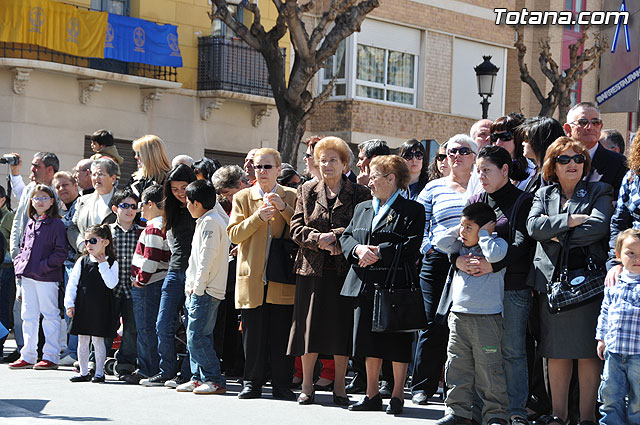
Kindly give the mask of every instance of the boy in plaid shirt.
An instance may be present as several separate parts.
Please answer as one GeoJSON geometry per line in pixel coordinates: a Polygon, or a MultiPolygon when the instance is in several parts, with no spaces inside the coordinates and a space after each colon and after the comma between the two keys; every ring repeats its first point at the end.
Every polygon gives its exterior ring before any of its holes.
{"type": "Polygon", "coordinates": [[[136,325],[133,312],[133,304],[131,294],[131,262],[134,254],[135,248],[141,229],[135,222],[139,199],[130,189],[126,188],[115,192],[110,202],[111,208],[116,217],[116,221],[110,225],[115,250],[118,257],[119,271],[119,282],[113,290],[116,301],[116,318],[122,317],[123,332],[120,349],[116,352],[116,363],[115,370],[120,380],[125,380],[125,376],[132,374],[136,368],[137,350],[136,344],[137,336],[136,325]]]}
{"type": "Polygon", "coordinates": [[[602,417],[599,424],[606,425],[640,424],[640,230],[628,229],[618,234],[615,251],[624,268],[615,286],[605,288],[604,297],[596,331],[597,347],[597,354],[605,363],[599,392],[600,410],[602,417]]]}

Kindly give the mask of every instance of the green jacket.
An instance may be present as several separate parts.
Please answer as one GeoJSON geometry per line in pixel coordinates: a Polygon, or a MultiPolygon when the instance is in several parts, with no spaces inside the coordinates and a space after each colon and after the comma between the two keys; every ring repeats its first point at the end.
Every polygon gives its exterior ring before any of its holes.
{"type": "Polygon", "coordinates": [[[0,230],[5,238],[7,242],[7,247],[10,239],[10,235],[13,221],[15,215],[15,211],[9,211],[7,207],[3,206],[0,210],[1,214],[0,223],[0,230]]]}

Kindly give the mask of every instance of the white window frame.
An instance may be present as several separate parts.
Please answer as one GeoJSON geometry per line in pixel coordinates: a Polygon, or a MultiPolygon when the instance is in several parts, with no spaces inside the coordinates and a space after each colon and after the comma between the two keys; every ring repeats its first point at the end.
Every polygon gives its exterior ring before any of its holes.
{"type": "MultiPolygon", "coordinates": [[[[413,88],[409,88],[387,84],[388,78],[388,70],[389,52],[392,51],[403,53],[405,53],[399,50],[392,50],[372,45],[361,44],[361,45],[384,50],[385,53],[384,58],[384,79],[385,83],[378,83],[355,78],[354,83],[354,93],[358,85],[375,88],[382,89],[384,93],[384,99],[380,100],[362,96],[355,95],[355,98],[365,100],[382,103],[389,104],[416,107],[418,91],[417,90],[417,77],[419,56],[410,53],[414,58],[414,71],[413,88]],[[414,95],[412,104],[391,101],[387,99],[387,91],[395,91],[414,95]]],[[[356,68],[357,66],[357,55],[353,55],[356,57],[356,68]]],[[[357,71],[353,74],[357,75],[357,71]]]]}
{"type": "MultiPolygon", "coordinates": [[[[345,77],[336,79],[333,91],[329,98],[331,99],[342,100],[353,97],[350,93],[350,62],[352,47],[351,37],[344,40],[345,44],[345,55],[344,59],[345,65],[345,77]],[[345,95],[335,95],[335,85],[339,84],[345,84],[345,95]]],[[[319,70],[319,80],[318,93],[321,93],[325,85],[329,84],[331,80],[324,77],[324,67],[319,70]]],[[[334,72],[333,70],[335,76],[337,65],[337,61],[333,60],[334,72]]],[[[335,60],[335,53],[333,56],[335,60]]]]}

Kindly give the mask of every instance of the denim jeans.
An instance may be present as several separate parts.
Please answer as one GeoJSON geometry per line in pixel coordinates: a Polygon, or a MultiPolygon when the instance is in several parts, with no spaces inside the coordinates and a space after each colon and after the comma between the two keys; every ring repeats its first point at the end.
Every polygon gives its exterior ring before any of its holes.
{"type": "Polygon", "coordinates": [[[145,377],[151,377],[159,372],[159,364],[160,358],[158,352],[158,339],[156,329],[156,322],[160,304],[163,281],[161,280],[149,284],[141,288],[133,287],[131,289],[135,322],[137,329],[137,360],[138,372],[145,377]]]}
{"type": "Polygon", "coordinates": [[[205,293],[201,296],[193,294],[187,297],[185,305],[188,314],[187,337],[187,345],[190,357],[190,363],[192,379],[204,382],[212,382],[217,385],[224,387],[227,383],[221,374],[220,362],[214,348],[213,332],[215,325],[218,311],[221,301],[205,293]]]}
{"type": "Polygon", "coordinates": [[[133,373],[136,369],[137,349],[137,334],[135,316],[133,309],[133,300],[124,298],[115,298],[115,306],[118,316],[122,316],[123,332],[120,347],[117,351],[115,356],[116,360],[115,371],[117,375],[124,375],[133,373]]]}
{"type": "MultiPolygon", "coordinates": [[[[162,375],[171,378],[175,376],[177,372],[177,358],[175,336],[176,327],[178,322],[180,309],[184,304],[185,295],[184,290],[186,275],[185,271],[168,271],[162,285],[161,296],[159,310],[156,323],[156,328],[158,340],[158,352],[160,356],[159,368],[162,375]]],[[[186,376],[190,374],[188,355],[183,362],[182,367],[182,372],[187,374],[186,376]]]]}
{"type": "Polygon", "coordinates": [[[532,302],[531,289],[518,290],[505,291],[503,303],[504,313],[504,335],[502,343],[502,353],[505,366],[505,371],[509,404],[508,412],[510,416],[517,415],[527,418],[526,405],[528,397],[528,372],[526,350],[526,334],[528,315],[532,302]]]}
{"type": "Polygon", "coordinates": [[[640,424],[640,355],[623,355],[609,352],[605,350],[605,362],[602,379],[598,393],[598,399],[602,404],[599,409],[602,416],[600,425],[640,424]]]}
{"type": "Polygon", "coordinates": [[[0,322],[8,329],[12,329],[13,325],[13,305],[15,297],[15,281],[12,263],[10,257],[7,253],[8,259],[5,256],[4,265],[0,270],[0,322]]]}

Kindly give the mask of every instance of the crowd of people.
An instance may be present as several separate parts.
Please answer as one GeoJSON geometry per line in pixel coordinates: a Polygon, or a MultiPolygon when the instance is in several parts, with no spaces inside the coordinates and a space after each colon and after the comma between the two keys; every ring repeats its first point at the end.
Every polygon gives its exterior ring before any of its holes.
{"type": "Polygon", "coordinates": [[[169,161],[162,139],[150,134],[132,142],[138,168],[126,185],[119,181],[121,158],[111,133],[101,129],[91,136],[92,157],[79,161],[71,172],[61,171],[55,153],[35,153],[27,185],[20,176],[22,157],[11,168],[11,189],[20,204],[13,211],[10,194],[0,187],[0,239],[6,252],[0,275],[0,331],[12,329],[19,350],[3,358],[11,369],[47,369],[75,365],[78,373],[70,381],[105,383],[105,364],[116,337],[120,338],[113,371],[118,380],[148,387],[163,386],[197,394],[225,394],[227,377],[242,377],[241,399],[259,398],[268,383],[273,398],[313,405],[316,391],[332,390],[334,404],[355,411],[380,411],[387,397],[386,414],[402,414],[407,386],[414,404],[427,404],[444,381],[446,413],[438,425],[484,424],[640,424],[640,229],[640,137],[633,143],[626,158],[624,139],[614,130],[605,130],[596,105],[584,101],[572,107],[564,124],[547,117],[526,118],[518,113],[475,123],[468,134],[455,134],[429,158],[424,142],[412,138],[395,151],[383,140],[373,139],[359,144],[355,173],[351,168],[355,159],[349,144],[337,137],[311,137],[306,142],[304,173],[282,162],[279,151],[267,148],[249,150],[243,167],[180,155],[169,161]],[[419,329],[380,328],[380,296],[388,288],[410,288],[422,301],[425,324],[419,329]],[[577,269],[585,272],[569,282],[576,287],[593,280],[593,293],[566,307],[556,307],[555,284],[577,269]],[[355,393],[365,393],[356,403],[348,396],[355,393]],[[346,386],[349,366],[354,375],[346,386]]]}

